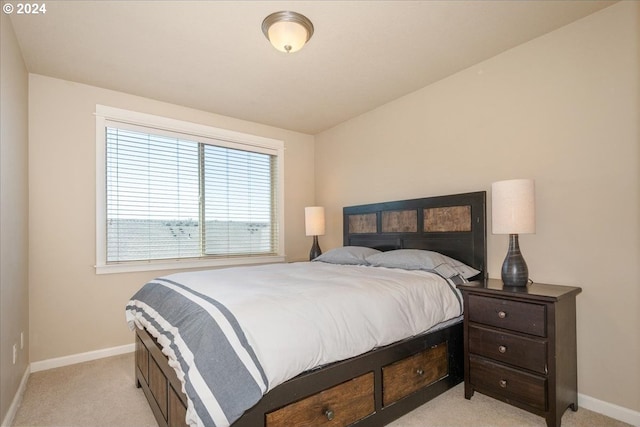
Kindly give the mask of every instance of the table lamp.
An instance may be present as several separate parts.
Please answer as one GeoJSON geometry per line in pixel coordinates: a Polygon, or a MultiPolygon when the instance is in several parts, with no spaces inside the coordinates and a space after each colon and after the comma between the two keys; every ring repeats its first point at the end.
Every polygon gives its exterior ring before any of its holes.
{"type": "Polygon", "coordinates": [[[325,235],[325,222],[324,207],[313,206],[315,207],[305,207],[305,224],[306,236],[313,236],[313,243],[309,257],[310,261],[322,254],[322,252],[318,243],[318,235],[325,235]]]}
{"type": "Polygon", "coordinates": [[[494,182],[492,186],[492,234],[509,234],[509,248],[501,270],[502,281],[506,287],[526,287],[529,281],[529,275],[527,265],[520,251],[518,238],[519,234],[528,234],[535,233],[535,185],[533,179],[516,179],[494,182]]]}

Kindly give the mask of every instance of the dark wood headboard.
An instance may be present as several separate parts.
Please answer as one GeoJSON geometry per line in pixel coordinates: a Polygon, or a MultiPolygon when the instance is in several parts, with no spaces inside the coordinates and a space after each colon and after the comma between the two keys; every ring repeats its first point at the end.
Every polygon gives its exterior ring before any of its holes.
{"type": "Polygon", "coordinates": [[[343,208],[344,245],[372,247],[381,250],[406,249],[422,249],[436,251],[461,261],[481,271],[480,278],[486,277],[486,191],[370,204],[343,208]]]}

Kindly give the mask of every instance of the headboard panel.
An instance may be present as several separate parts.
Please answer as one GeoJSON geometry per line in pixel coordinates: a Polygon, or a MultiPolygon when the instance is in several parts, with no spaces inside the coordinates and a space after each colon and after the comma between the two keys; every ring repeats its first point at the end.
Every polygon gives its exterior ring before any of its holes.
{"type": "Polygon", "coordinates": [[[382,250],[403,249],[422,249],[436,251],[457,259],[481,271],[480,277],[486,277],[486,191],[370,204],[343,208],[344,246],[365,246],[382,250]]]}

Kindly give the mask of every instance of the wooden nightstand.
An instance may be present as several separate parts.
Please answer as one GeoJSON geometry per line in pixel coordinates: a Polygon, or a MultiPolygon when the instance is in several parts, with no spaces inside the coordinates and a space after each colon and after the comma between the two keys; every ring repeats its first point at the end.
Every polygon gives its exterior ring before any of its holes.
{"type": "Polygon", "coordinates": [[[470,399],[476,391],[544,417],[549,427],[559,427],[563,413],[569,407],[576,412],[578,408],[577,396],[576,337],[576,311],[575,298],[582,288],[532,283],[521,291],[504,288],[501,280],[488,279],[482,282],[473,282],[458,286],[464,296],[464,340],[465,398],[470,399]]]}

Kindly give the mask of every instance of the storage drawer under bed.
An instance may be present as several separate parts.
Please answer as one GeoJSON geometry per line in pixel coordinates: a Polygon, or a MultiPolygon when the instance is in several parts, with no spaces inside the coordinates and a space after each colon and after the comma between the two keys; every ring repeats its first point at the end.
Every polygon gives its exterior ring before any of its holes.
{"type": "Polygon", "coordinates": [[[273,412],[266,414],[266,427],[312,426],[316,427],[327,426],[345,427],[373,413],[375,409],[374,400],[374,372],[370,372],[286,406],[273,412]]]}
{"type": "Polygon", "coordinates": [[[447,342],[432,347],[419,353],[386,366],[382,368],[383,400],[383,407],[401,399],[418,390],[448,375],[448,367],[447,342]]]}
{"type": "Polygon", "coordinates": [[[179,390],[177,378],[173,370],[164,371],[157,363],[155,357],[166,360],[166,356],[161,353],[158,344],[154,341],[144,341],[142,335],[139,331],[136,335],[136,345],[135,358],[136,368],[142,375],[138,379],[157,420],[161,426],[180,427],[186,427],[186,406],[180,396],[185,396],[179,390]],[[154,358],[151,354],[156,353],[154,358]]]}

